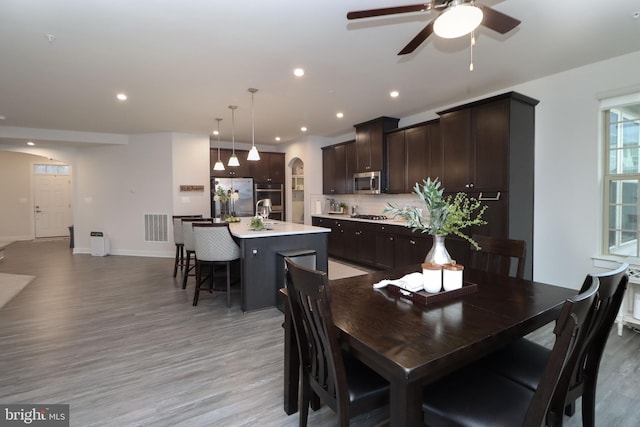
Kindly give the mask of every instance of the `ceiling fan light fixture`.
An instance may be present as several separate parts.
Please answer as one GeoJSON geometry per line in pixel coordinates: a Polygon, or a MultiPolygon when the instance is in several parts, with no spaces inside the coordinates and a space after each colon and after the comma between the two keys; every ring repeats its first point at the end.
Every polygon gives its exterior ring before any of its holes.
{"type": "Polygon", "coordinates": [[[445,38],[455,38],[463,36],[473,31],[481,24],[483,17],[483,13],[481,9],[471,4],[458,1],[453,3],[444,11],[438,16],[434,23],[433,28],[434,32],[439,36],[445,38]]]}

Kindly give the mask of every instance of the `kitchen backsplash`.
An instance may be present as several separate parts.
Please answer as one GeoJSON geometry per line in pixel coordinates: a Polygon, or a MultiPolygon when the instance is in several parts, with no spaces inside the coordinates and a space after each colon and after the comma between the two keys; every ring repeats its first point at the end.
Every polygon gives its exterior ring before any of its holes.
{"type": "Polygon", "coordinates": [[[362,214],[382,215],[385,207],[389,203],[399,206],[410,205],[420,207],[421,203],[416,194],[391,194],[369,195],[352,195],[324,196],[323,213],[329,212],[330,208],[330,199],[334,199],[336,203],[345,203],[348,207],[348,212],[344,213],[351,213],[352,206],[357,206],[357,213],[362,214]]]}

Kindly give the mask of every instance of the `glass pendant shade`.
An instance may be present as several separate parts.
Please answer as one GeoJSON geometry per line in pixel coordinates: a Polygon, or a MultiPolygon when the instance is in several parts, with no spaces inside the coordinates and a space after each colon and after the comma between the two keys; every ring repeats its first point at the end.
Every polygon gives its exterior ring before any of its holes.
{"type": "Polygon", "coordinates": [[[223,162],[220,160],[218,160],[215,164],[212,170],[221,171],[225,170],[225,168],[223,162]]]}
{"type": "Polygon", "coordinates": [[[232,154],[229,159],[227,165],[227,166],[234,167],[240,166],[240,164],[238,158],[235,153],[235,117],[234,113],[237,108],[237,106],[230,105],[228,108],[231,109],[232,115],[232,154]]]}
{"type": "Polygon", "coordinates": [[[252,107],[252,146],[247,156],[247,160],[252,161],[256,161],[260,160],[259,152],[255,146],[255,131],[254,108],[254,94],[259,90],[254,88],[250,88],[247,90],[251,93],[252,107]]]}
{"type": "Polygon", "coordinates": [[[224,164],[223,163],[220,158],[220,124],[221,118],[216,118],[217,122],[218,122],[217,131],[218,149],[217,147],[218,153],[218,157],[216,162],[213,168],[213,170],[217,171],[221,171],[225,170],[224,164]]]}
{"type": "Polygon", "coordinates": [[[470,4],[458,3],[450,6],[438,16],[434,23],[434,32],[439,36],[445,38],[456,38],[468,34],[479,26],[483,18],[482,10],[470,4]]]}
{"type": "Polygon", "coordinates": [[[252,146],[252,147],[249,152],[247,158],[247,160],[252,161],[256,161],[260,160],[259,152],[255,146],[252,146]]]}
{"type": "Polygon", "coordinates": [[[235,153],[234,152],[230,158],[229,158],[228,162],[228,166],[235,167],[240,166],[239,160],[235,153]]]}

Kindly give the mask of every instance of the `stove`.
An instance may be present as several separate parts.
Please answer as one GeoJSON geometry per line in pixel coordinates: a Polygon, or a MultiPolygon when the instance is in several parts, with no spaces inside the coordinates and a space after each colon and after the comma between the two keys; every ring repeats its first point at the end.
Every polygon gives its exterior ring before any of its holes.
{"type": "Polygon", "coordinates": [[[360,214],[356,214],[358,215],[354,215],[351,217],[357,219],[376,220],[385,220],[389,219],[386,216],[382,215],[378,215],[360,214]]]}

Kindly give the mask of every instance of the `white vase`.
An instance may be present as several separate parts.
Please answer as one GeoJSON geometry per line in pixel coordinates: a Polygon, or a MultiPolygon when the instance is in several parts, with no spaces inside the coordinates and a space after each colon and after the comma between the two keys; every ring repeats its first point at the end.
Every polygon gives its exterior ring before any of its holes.
{"type": "Polygon", "coordinates": [[[432,263],[442,265],[448,264],[451,262],[451,258],[445,246],[445,235],[433,235],[433,244],[431,249],[427,254],[425,259],[425,263],[432,263]]]}

